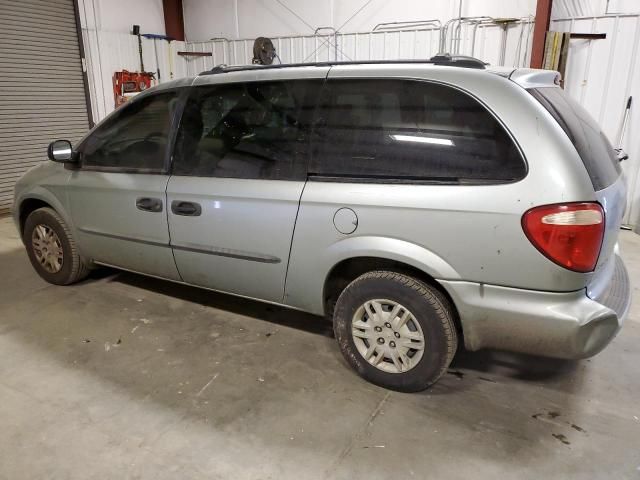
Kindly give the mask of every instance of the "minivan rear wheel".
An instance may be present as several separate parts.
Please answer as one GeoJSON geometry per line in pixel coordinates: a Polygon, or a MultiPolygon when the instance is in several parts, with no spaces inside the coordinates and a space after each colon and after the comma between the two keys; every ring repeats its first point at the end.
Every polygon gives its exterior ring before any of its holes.
{"type": "Polygon", "coordinates": [[[380,386],[399,391],[410,392],[424,390],[437,381],[446,371],[457,349],[457,337],[452,306],[446,297],[434,287],[407,275],[389,271],[374,271],[362,275],[349,284],[340,295],[335,306],[333,321],[335,334],[342,352],[348,363],[365,379],[380,386]]]}
{"type": "Polygon", "coordinates": [[[29,258],[36,272],[47,282],[58,285],[67,285],[79,281],[88,275],[89,269],[80,256],[79,251],[68,226],[56,211],[48,207],[44,207],[33,211],[26,219],[23,231],[23,241],[27,249],[29,258]]]}

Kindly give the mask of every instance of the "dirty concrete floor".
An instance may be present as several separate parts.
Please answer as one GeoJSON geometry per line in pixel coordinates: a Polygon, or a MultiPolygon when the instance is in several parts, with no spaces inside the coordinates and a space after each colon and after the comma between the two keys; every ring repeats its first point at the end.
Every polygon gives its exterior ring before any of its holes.
{"type": "MultiPolygon", "coordinates": [[[[494,352],[460,353],[448,373],[433,389],[420,394],[395,393],[370,385],[355,375],[344,362],[333,339],[329,323],[317,317],[110,269],[96,272],[86,281],[71,287],[49,286],[34,273],[9,219],[0,219],[0,479],[54,478],[59,479],[301,479],[504,478],[535,479],[546,478],[625,479],[640,478],[640,301],[636,301],[623,331],[608,349],[589,361],[563,362],[494,352]]],[[[640,287],[640,236],[623,231],[622,247],[630,273],[640,287]]]]}

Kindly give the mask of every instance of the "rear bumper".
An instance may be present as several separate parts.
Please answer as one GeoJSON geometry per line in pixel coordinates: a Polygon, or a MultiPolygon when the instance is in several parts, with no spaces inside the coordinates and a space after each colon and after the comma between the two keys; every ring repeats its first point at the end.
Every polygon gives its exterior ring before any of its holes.
{"type": "Polygon", "coordinates": [[[615,336],[620,329],[630,307],[631,291],[627,271],[620,257],[616,255],[614,273],[608,286],[597,298],[592,299],[588,297],[585,290],[563,293],[526,290],[467,282],[447,281],[441,282],[453,299],[461,318],[466,348],[470,350],[493,348],[552,357],[576,359],[594,355],[603,349],[615,336]]]}

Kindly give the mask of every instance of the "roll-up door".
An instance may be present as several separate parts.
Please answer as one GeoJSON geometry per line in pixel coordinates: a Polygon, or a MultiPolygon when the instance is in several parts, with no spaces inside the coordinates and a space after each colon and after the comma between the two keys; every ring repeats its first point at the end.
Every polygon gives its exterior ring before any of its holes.
{"type": "Polygon", "coordinates": [[[67,139],[74,143],[89,129],[89,121],[77,28],[74,0],[0,0],[0,215],[8,212],[12,204],[13,187],[16,181],[27,169],[46,159],[46,148],[51,141],[57,139],[67,139]]]}

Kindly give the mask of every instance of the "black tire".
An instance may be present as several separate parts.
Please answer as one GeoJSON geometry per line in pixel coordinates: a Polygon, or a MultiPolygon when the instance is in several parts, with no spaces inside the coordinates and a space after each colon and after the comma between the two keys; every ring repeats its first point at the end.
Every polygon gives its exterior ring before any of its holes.
{"type": "Polygon", "coordinates": [[[68,285],[80,281],[88,275],[89,268],[80,256],[79,251],[68,226],[55,210],[45,207],[34,211],[26,218],[23,234],[23,240],[31,263],[38,274],[48,282],[57,285],[68,285]],[[55,232],[61,244],[63,255],[62,266],[60,270],[54,273],[46,270],[37,259],[32,239],[34,229],[39,225],[44,225],[55,232]]]}
{"type": "Polygon", "coordinates": [[[349,284],[340,295],[336,304],[333,317],[334,331],[343,355],[349,364],[365,379],[377,385],[390,389],[405,392],[414,392],[424,390],[433,384],[445,373],[455,354],[458,341],[453,309],[446,297],[435,288],[407,275],[389,271],[374,271],[362,275],[349,284]],[[384,371],[369,363],[356,347],[352,333],[352,321],[357,311],[365,302],[374,299],[386,299],[400,304],[410,311],[422,330],[424,337],[424,348],[421,359],[407,371],[392,373],[384,371]]]}

